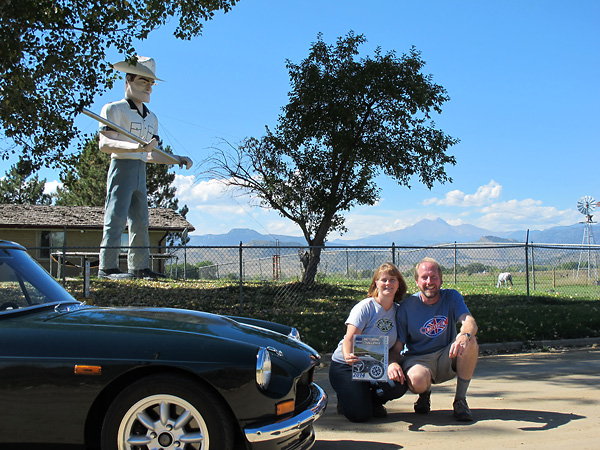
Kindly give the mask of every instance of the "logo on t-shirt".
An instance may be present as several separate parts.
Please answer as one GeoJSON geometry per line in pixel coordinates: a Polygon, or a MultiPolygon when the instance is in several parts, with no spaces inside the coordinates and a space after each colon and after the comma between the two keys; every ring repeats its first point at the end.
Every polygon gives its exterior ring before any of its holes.
{"type": "Polygon", "coordinates": [[[380,319],[379,321],[378,319],[376,326],[381,332],[386,333],[387,333],[392,330],[393,326],[394,326],[394,322],[388,319],[380,319]]]}
{"type": "Polygon", "coordinates": [[[434,337],[438,336],[443,333],[446,329],[448,324],[448,318],[444,316],[436,316],[429,320],[428,320],[420,330],[421,333],[429,337],[434,337]]]}

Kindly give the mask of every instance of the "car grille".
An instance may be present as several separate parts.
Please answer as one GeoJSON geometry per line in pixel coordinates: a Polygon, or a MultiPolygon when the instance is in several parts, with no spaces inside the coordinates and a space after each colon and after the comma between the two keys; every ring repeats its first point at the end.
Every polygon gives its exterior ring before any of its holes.
{"type": "Polygon", "coordinates": [[[296,412],[305,410],[308,405],[311,402],[312,392],[311,386],[313,381],[314,373],[314,367],[305,372],[297,379],[296,384],[296,397],[295,408],[296,412]]]}

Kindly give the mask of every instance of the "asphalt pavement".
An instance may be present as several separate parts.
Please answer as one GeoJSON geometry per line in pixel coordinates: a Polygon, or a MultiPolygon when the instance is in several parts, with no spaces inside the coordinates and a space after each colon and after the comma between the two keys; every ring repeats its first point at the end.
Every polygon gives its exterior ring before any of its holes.
{"type": "Polygon", "coordinates": [[[345,417],[336,413],[336,397],[328,379],[328,364],[324,363],[317,371],[315,381],[329,393],[329,404],[324,414],[315,424],[317,440],[312,450],[386,450],[432,448],[457,449],[480,449],[515,448],[550,449],[576,448],[582,450],[600,449],[600,345],[595,344],[584,347],[557,349],[541,352],[481,356],[468,392],[468,402],[474,417],[474,422],[458,422],[453,419],[452,406],[456,380],[432,387],[432,411],[427,415],[416,415],[412,408],[417,396],[409,392],[404,397],[387,403],[388,417],[359,424],[349,422],[345,417]]]}

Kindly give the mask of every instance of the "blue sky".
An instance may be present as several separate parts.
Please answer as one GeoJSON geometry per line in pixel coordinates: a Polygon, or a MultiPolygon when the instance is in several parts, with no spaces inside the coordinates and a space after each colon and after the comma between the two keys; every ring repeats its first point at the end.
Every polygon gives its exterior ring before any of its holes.
{"type": "MultiPolygon", "coordinates": [[[[249,136],[262,137],[265,125],[274,126],[290,87],[285,61],[301,62],[320,31],[328,44],[351,31],[365,35],[368,41],[362,48],[362,55],[372,55],[376,47],[402,55],[414,45],[427,63],[423,71],[447,89],[451,100],[444,105],[442,114],[434,119],[439,128],[462,141],[450,150],[458,163],[446,169],[454,182],[444,185],[436,184],[430,192],[415,179],[410,190],[381,177],[381,199],[374,207],[358,207],[347,213],[348,240],[400,229],[424,219],[441,218],[452,224],[468,223],[491,230],[543,229],[559,225],[568,225],[584,220],[575,205],[582,196],[590,195],[599,200],[598,161],[600,3],[595,0],[552,1],[524,0],[453,1],[449,0],[397,1],[311,0],[242,0],[228,14],[218,14],[205,26],[203,35],[190,42],[175,40],[168,25],[137,46],[139,54],[157,59],[157,75],[166,81],[155,86],[149,106],[159,117],[162,139],[178,153],[191,157],[195,164],[191,171],[176,168],[179,203],[189,205],[188,220],[196,227],[194,234],[221,234],[233,228],[251,228],[261,233],[301,235],[297,225],[259,207],[249,197],[226,194],[219,183],[202,176],[202,162],[225,140],[234,144],[249,136]]],[[[103,104],[123,97],[123,82],[118,82],[115,88],[96,100],[91,109],[98,113],[103,104]]],[[[98,125],[83,115],[76,124],[90,134],[98,125]]],[[[41,173],[50,182],[59,179],[53,172],[41,173]]],[[[114,54],[114,63],[122,58],[114,54]]]]}

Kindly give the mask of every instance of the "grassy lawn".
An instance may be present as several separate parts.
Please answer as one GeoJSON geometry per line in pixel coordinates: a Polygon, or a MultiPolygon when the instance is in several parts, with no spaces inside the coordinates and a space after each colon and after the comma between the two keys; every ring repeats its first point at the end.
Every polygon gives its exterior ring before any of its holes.
{"type": "MultiPolygon", "coordinates": [[[[304,341],[321,352],[332,352],[345,332],[344,322],[352,306],[366,295],[368,281],[332,281],[319,283],[306,290],[300,283],[244,282],[242,302],[240,306],[240,288],[236,281],[118,281],[100,280],[93,278],[90,287],[90,298],[86,299],[87,303],[99,306],[150,306],[173,307],[260,318],[295,326],[300,331],[304,341]]],[[[479,343],[518,342],[552,339],[568,339],[600,336],[600,303],[597,286],[590,286],[589,292],[578,290],[576,295],[551,285],[544,291],[537,289],[527,299],[525,286],[517,282],[513,288],[497,288],[489,283],[466,282],[462,279],[456,288],[462,293],[479,326],[479,343]]],[[[67,281],[67,289],[76,297],[81,299],[82,282],[79,278],[67,281]]],[[[445,288],[454,287],[446,281],[445,288]]],[[[411,293],[414,286],[408,282],[411,293]]]]}

